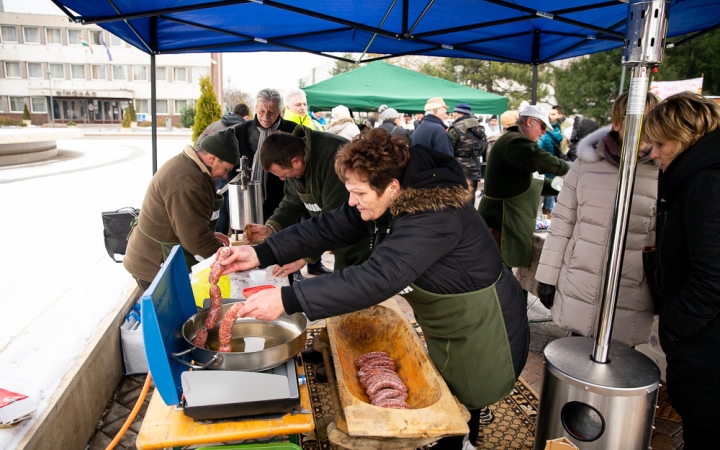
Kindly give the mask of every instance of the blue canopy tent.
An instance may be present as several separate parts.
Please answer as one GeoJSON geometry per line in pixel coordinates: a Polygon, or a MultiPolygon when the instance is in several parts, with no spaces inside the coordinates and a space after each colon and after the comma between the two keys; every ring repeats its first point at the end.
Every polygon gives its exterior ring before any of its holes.
{"type": "MultiPolygon", "coordinates": [[[[418,55],[481,59],[535,65],[607,50],[623,46],[628,12],[627,0],[512,0],[469,0],[462,2],[451,0],[350,0],[343,2],[309,2],[302,0],[52,0],[73,21],[86,24],[97,24],[151,56],[152,98],[155,99],[155,54],[210,52],[302,51],[348,61],[332,52],[382,55],[362,60],[368,62],[393,56],[418,55]]],[[[711,31],[720,25],[720,3],[716,0],[670,0],[668,37],[711,31]]],[[[153,126],[153,143],[157,140],[153,126]]]]}

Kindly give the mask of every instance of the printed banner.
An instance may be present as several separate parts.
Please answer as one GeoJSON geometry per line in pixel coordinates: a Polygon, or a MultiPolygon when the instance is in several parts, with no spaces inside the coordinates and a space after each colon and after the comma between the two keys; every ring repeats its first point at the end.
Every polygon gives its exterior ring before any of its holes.
{"type": "Polygon", "coordinates": [[[691,79],[672,81],[651,82],[649,90],[657,95],[662,99],[664,99],[670,96],[681,92],[688,91],[694,92],[698,94],[702,94],[703,77],[691,79]]]}

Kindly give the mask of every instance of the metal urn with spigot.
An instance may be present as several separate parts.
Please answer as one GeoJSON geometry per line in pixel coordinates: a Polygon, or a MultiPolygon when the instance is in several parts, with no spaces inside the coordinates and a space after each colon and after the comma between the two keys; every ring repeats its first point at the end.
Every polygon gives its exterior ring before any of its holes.
{"type": "Polygon", "coordinates": [[[248,163],[248,157],[242,156],[240,162],[239,175],[232,181],[228,184],[229,204],[230,226],[237,239],[238,232],[242,232],[245,225],[249,223],[263,223],[262,196],[262,186],[260,181],[251,181],[251,169],[248,163]]]}

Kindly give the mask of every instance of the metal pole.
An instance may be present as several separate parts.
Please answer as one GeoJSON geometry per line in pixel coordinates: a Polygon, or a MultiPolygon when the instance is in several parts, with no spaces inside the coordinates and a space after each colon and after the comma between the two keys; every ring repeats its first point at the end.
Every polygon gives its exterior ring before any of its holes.
{"type": "Polygon", "coordinates": [[[157,122],[156,99],[156,68],[155,53],[150,53],[151,62],[150,66],[151,74],[151,120],[152,124],[151,127],[152,133],[151,138],[152,142],[153,176],[157,171],[157,122]]]}
{"type": "Polygon", "coordinates": [[[619,88],[618,95],[622,94],[624,91],[624,84],[626,72],[626,67],[624,64],[622,67],[621,78],[619,88]]]}
{"type": "Polygon", "coordinates": [[[537,102],[537,96],[538,74],[538,66],[533,64],[532,69],[532,81],[531,100],[531,104],[535,105],[537,102]]]}
{"type": "Polygon", "coordinates": [[[50,88],[50,109],[51,121],[51,125],[54,129],[54,108],[52,92],[52,87],[51,74],[50,63],[48,63],[48,76],[50,88]]]}
{"type": "Polygon", "coordinates": [[[667,30],[667,6],[670,0],[630,0],[623,65],[633,67],[627,106],[624,138],[619,166],[618,185],[609,246],[598,329],[593,350],[592,359],[599,363],[607,363],[614,316],[621,276],[628,221],[630,213],[637,161],[637,155],[648,87],[648,75],[650,67],[662,64],[663,50],[662,45],[649,46],[649,42],[664,42],[667,30]]]}

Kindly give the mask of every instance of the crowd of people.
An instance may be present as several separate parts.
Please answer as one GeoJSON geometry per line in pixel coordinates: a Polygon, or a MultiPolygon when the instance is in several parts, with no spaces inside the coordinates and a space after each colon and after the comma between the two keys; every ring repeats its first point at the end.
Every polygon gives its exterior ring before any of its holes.
{"type": "MultiPolygon", "coordinates": [[[[530,341],[526,307],[527,296],[510,270],[532,265],[532,241],[539,212],[553,219],[536,271],[538,299],[550,310],[555,324],[577,336],[596,335],[628,104],[627,92],[613,102],[610,125],[600,128],[595,120],[578,115],[569,119],[560,105],[548,111],[534,104],[482,121],[464,101],[450,108],[441,97],[428,98],[422,114],[401,113],[390,105],[381,105],[376,113],[361,120],[345,105],[337,105],[328,115],[310,112],[304,92],[297,89],[283,98],[275,89],[262,89],[255,99],[253,120],[240,105],[206,130],[196,143],[165,164],[151,181],[123,263],[143,290],[149,286],[173,244],[182,244],[189,267],[228,243],[229,225],[222,220],[223,197],[216,192],[245,155],[252,165],[252,179],[263,185],[263,224],[247,224],[254,246],[233,246],[224,273],[274,265],[275,276],[293,276],[307,263],[313,278],[294,277],[290,286],[262,291],[247,298],[240,314],[270,321],[285,313],[302,312],[314,320],[360,310],[400,293],[409,302],[425,335],[429,354],[454,395],[471,411],[469,442],[478,438],[480,423],[490,420],[488,407],[510,393],[526,361],[530,341]],[[335,270],[325,269],[319,257],[327,250],[335,254],[335,270]]],[[[667,356],[667,384],[671,403],[683,419],[685,449],[705,448],[714,432],[720,431],[720,418],[713,410],[720,401],[720,242],[714,235],[720,224],[720,106],[697,94],[681,93],[663,100],[648,92],[622,272],[613,341],[631,347],[648,342],[655,314],[659,316],[660,343],[667,356]]],[[[461,449],[463,437],[440,439],[437,449],[461,449]]]]}

